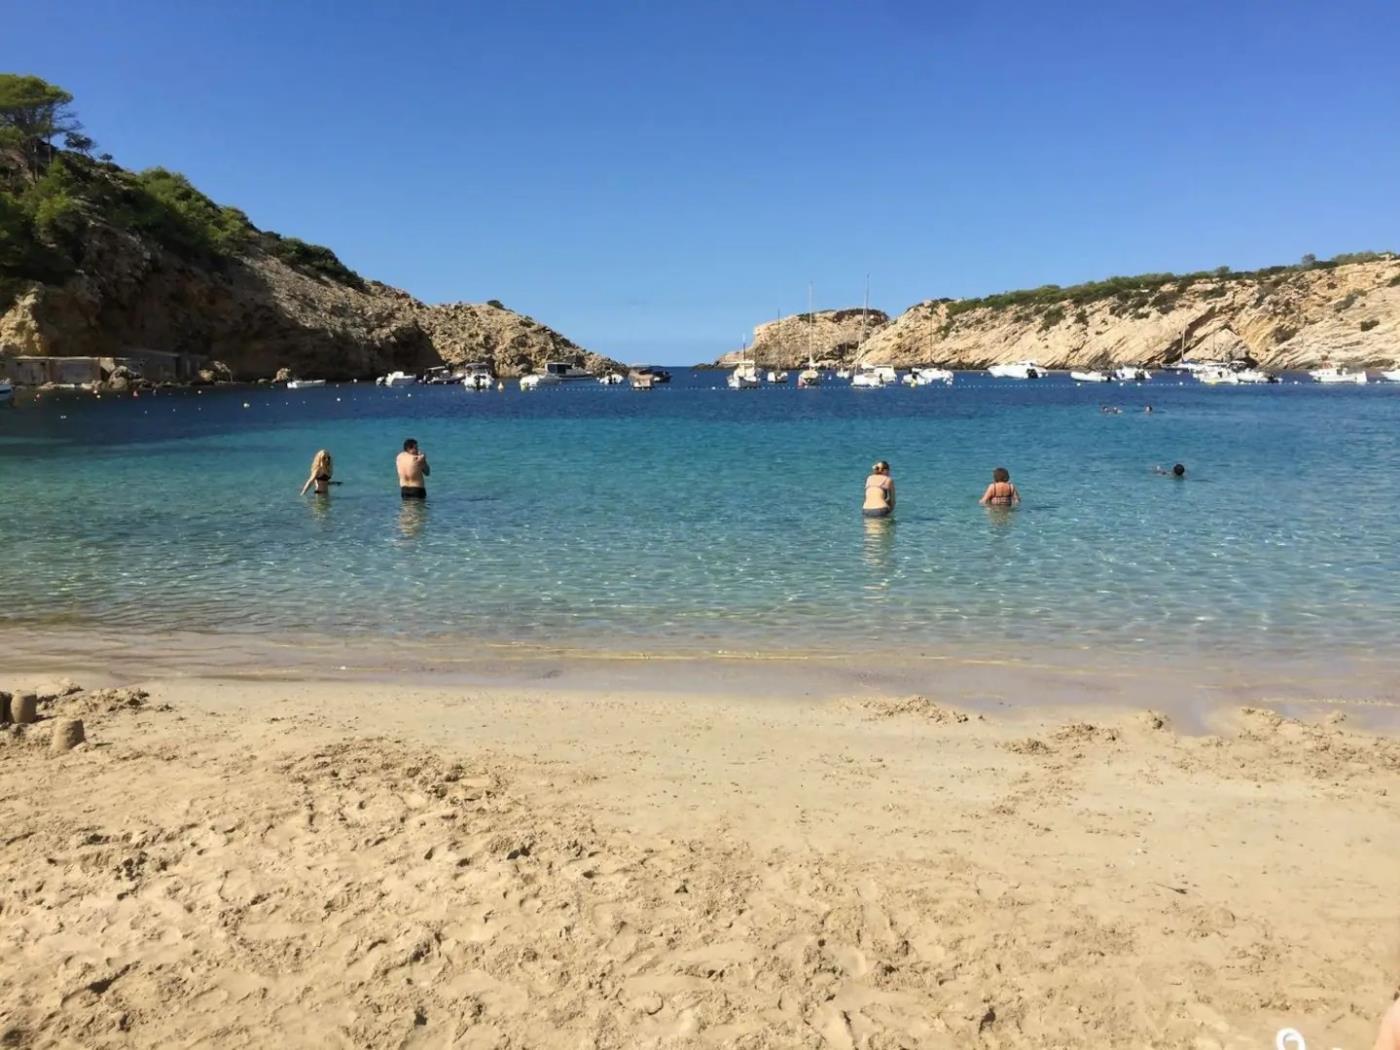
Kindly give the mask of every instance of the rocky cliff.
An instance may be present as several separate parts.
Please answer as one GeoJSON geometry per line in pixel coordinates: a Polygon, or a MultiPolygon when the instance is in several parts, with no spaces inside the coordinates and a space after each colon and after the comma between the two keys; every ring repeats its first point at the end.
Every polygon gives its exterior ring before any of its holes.
{"type": "MultiPolygon", "coordinates": [[[[968,300],[932,300],[915,305],[889,323],[874,327],[866,340],[831,359],[903,366],[931,364],[957,368],[980,368],[992,363],[1030,359],[1052,368],[1158,365],[1184,357],[1214,361],[1245,355],[1270,369],[1305,368],[1327,361],[1359,367],[1389,366],[1400,357],[1400,256],[1368,253],[1362,256],[1247,273],[1164,275],[1117,279],[1069,288],[1051,287],[968,300]]],[[[801,331],[800,316],[756,328],[755,346],[764,345],[763,363],[792,368],[807,359],[801,340],[760,338],[764,330],[801,331]]]]}
{"type": "Polygon", "coordinates": [[[298,376],[335,379],[368,378],[395,369],[419,371],[436,364],[486,361],[504,376],[540,369],[546,360],[564,360],[594,369],[622,366],[585,350],[553,330],[498,303],[428,306],[402,291],[353,274],[329,250],[258,230],[240,212],[215,205],[178,177],[161,171],[135,174],[71,154],[52,167],[44,179],[63,181],[52,193],[67,202],[63,224],[35,222],[21,231],[28,239],[28,254],[0,257],[0,356],[121,357],[138,350],[194,354],[225,363],[236,379],[270,378],[283,368],[298,376]]]}
{"type": "Polygon", "coordinates": [[[600,369],[613,364],[530,318],[493,304],[426,305],[402,291],[370,280],[354,286],[306,274],[265,253],[251,251],[215,268],[193,265],[132,233],[98,225],[87,232],[82,269],[60,285],[30,282],[0,317],[0,355],[121,356],[133,348],[197,354],[226,363],[237,379],[269,378],[284,367],[296,375],[331,379],[368,378],[395,369],[419,371],[433,365],[480,361],[491,363],[498,374],[508,376],[541,368],[546,360],[565,360],[600,369]]]}
{"type": "Polygon", "coordinates": [[[820,364],[833,365],[853,360],[863,339],[868,339],[882,330],[890,323],[889,317],[881,311],[857,307],[789,316],[756,326],[752,344],[745,349],[732,351],[719,359],[715,365],[724,367],[746,357],[764,366],[791,368],[804,366],[810,357],[820,364]]]}

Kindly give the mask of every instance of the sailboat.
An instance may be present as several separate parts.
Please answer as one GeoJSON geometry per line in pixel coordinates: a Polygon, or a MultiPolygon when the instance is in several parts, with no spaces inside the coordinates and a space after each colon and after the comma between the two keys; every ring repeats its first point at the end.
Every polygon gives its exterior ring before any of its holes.
{"type": "Polygon", "coordinates": [[[869,291],[869,276],[867,273],[865,296],[862,311],[861,338],[858,346],[856,368],[851,378],[851,386],[858,388],[877,388],[897,384],[899,380],[896,372],[892,367],[867,365],[860,361],[866,339],[869,291]]]}
{"type": "Polygon", "coordinates": [[[761,375],[757,362],[750,357],[747,352],[747,337],[745,337],[740,359],[735,362],[735,367],[726,380],[727,386],[731,389],[757,389],[761,383],[761,375]]]}

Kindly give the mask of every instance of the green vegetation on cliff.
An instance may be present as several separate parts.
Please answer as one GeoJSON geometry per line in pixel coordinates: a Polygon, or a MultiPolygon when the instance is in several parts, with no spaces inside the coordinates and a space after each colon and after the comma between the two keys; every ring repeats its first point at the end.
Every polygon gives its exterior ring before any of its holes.
{"type": "Polygon", "coordinates": [[[1063,303],[1078,306],[1106,299],[1115,299],[1115,313],[1132,313],[1146,309],[1167,310],[1181,294],[1198,283],[1208,283],[1212,286],[1199,294],[1209,297],[1224,296],[1226,283],[1246,281],[1262,282],[1309,270],[1334,268],[1340,265],[1372,261],[1389,257],[1391,253],[1366,251],[1341,254],[1322,262],[1308,254],[1295,266],[1274,266],[1252,271],[1236,271],[1223,266],[1214,270],[1179,274],[1169,272],[1110,277],[1104,280],[1069,286],[1050,284],[1031,289],[1010,291],[976,298],[937,301],[945,304],[948,321],[972,310],[1049,307],[1056,317],[1043,327],[1050,327],[1063,319],[1063,303]]]}
{"type": "Polygon", "coordinates": [[[145,237],[185,260],[214,268],[228,265],[239,256],[260,250],[311,276],[359,288],[365,283],[329,249],[257,228],[241,210],[215,203],[179,174],[158,167],[135,173],[120,168],[106,156],[92,157],[93,144],[71,110],[71,94],[36,77],[0,73],[0,311],[9,303],[28,280],[58,284],[82,269],[90,228],[101,226],[145,237]]]}

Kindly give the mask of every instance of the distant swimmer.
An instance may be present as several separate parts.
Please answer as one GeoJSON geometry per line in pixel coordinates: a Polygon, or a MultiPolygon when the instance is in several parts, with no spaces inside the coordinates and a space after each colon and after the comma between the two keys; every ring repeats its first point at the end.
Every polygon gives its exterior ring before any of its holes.
{"type": "Polygon", "coordinates": [[[882,460],[872,465],[871,472],[865,482],[863,515],[868,518],[880,518],[889,517],[894,510],[896,498],[895,485],[891,477],[889,464],[882,460]]]}
{"type": "Polygon", "coordinates": [[[1166,470],[1158,466],[1154,468],[1154,473],[1161,476],[1173,477],[1179,479],[1184,479],[1186,474],[1186,469],[1182,463],[1176,463],[1170,470],[1166,470]]]}
{"type": "Polygon", "coordinates": [[[1144,414],[1152,414],[1154,410],[1152,404],[1147,404],[1144,409],[1144,414]]]}
{"type": "Polygon", "coordinates": [[[310,475],[301,490],[301,496],[314,487],[315,494],[320,495],[328,494],[330,485],[332,484],[333,462],[331,454],[327,450],[323,449],[316,452],[313,458],[310,475]]]}
{"type": "Polygon", "coordinates": [[[425,477],[431,473],[426,456],[419,450],[418,442],[411,438],[404,441],[403,450],[396,458],[396,466],[402,499],[426,499],[425,477]]]}
{"type": "Polygon", "coordinates": [[[1017,506],[1020,502],[1020,495],[1015,485],[1011,483],[1009,473],[1004,467],[996,467],[993,473],[993,480],[984,492],[979,502],[985,506],[1008,507],[1017,506]]]}

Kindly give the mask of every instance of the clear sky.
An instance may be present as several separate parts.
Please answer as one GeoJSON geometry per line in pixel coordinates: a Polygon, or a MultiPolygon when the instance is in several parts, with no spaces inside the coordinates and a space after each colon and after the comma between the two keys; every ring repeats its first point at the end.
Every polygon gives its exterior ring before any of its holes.
{"type": "Polygon", "coordinates": [[[500,299],[596,350],[627,360],[691,363],[734,348],[755,323],[805,309],[811,281],[818,308],[858,305],[869,273],[872,305],[895,313],[918,301],[1146,271],[1269,265],[1313,254],[1400,247],[1400,7],[1396,0],[1257,0],[787,3],[579,2],[194,2],[12,2],[4,16],[0,70],[35,73],[70,89],[91,135],[124,166],[180,169],[214,199],[243,208],[258,225],[332,246],[351,267],[431,301],[500,299]]]}

